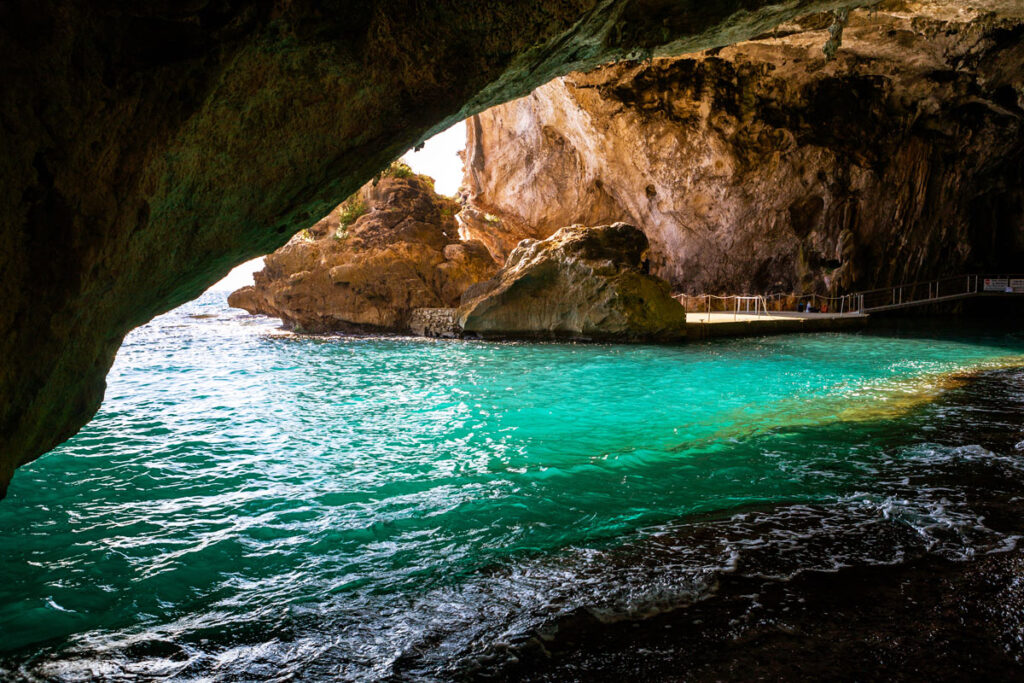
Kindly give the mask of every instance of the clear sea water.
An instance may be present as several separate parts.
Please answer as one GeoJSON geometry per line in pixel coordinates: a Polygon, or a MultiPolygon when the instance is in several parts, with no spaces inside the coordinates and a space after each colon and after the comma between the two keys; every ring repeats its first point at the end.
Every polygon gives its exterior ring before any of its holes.
{"type": "Polygon", "coordinates": [[[1003,429],[1019,429],[1024,403],[1024,336],[1017,332],[897,328],[856,333],[791,335],[666,346],[490,343],[389,338],[301,337],[280,331],[275,321],[227,309],[223,293],[209,293],[131,333],[116,358],[102,411],[76,437],[18,472],[0,511],[0,678],[78,680],[162,677],[187,680],[448,679],[515,655],[517,644],[564,615],[581,608],[606,620],[637,619],[708,597],[722,573],[743,572],[782,579],[801,571],[904,561],[927,554],[958,560],[1014,548],[1017,536],[989,524],[977,507],[972,483],[984,478],[986,489],[1014,491],[1024,479],[1024,441],[994,451],[973,433],[1001,420],[1003,429]],[[971,377],[998,377],[1004,411],[944,399],[971,377]]]}

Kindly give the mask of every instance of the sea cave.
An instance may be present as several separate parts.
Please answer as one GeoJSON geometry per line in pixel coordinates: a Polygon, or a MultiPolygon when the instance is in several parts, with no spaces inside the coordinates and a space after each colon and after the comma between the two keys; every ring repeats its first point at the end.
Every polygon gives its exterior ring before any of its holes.
{"type": "Polygon", "coordinates": [[[763,0],[451,3],[196,0],[185,4],[38,0],[0,5],[0,217],[0,570],[0,678],[13,681],[152,680],[1012,680],[1024,671],[1024,16],[1020,0],[763,0]]]}

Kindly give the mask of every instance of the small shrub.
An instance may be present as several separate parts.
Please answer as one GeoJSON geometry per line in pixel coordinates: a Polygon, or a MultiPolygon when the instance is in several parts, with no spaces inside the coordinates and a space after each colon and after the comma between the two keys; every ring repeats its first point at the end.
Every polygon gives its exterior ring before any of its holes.
{"type": "Polygon", "coordinates": [[[404,162],[399,159],[392,162],[381,174],[382,177],[403,178],[409,178],[415,175],[411,168],[404,162]]]}
{"type": "Polygon", "coordinates": [[[357,219],[368,212],[368,207],[361,197],[357,195],[352,196],[343,203],[339,209],[339,215],[340,227],[338,232],[343,230],[347,232],[348,227],[354,223],[357,219]]]}

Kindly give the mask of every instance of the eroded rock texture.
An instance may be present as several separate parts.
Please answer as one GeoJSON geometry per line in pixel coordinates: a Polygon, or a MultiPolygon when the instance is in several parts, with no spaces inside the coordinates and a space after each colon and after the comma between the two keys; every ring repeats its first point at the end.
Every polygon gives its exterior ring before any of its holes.
{"type": "Polygon", "coordinates": [[[133,327],[197,295],[238,263],[281,246],[299,229],[311,225],[412,145],[466,116],[521,95],[559,75],[631,55],[684,53],[746,39],[796,15],[833,6],[829,0],[720,0],[698,3],[669,0],[584,0],[484,2],[241,0],[133,3],[110,0],[13,0],[0,4],[0,289],[0,496],[15,469],[69,437],[95,413],[102,399],[105,376],[123,336],[133,327]]]}
{"type": "Polygon", "coordinates": [[[454,217],[459,208],[455,201],[435,194],[430,178],[414,176],[405,178],[387,177],[363,187],[356,195],[312,227],[295,235],[286,245],[265,258],[265,268],[254,275],[255,285],[236,290],[228,299],[229,304],[249,311],[281,318],[287,327],[309,332],[347,331],[366,332],[408,332],[410,312],[419,308],[448,308],[457,306],[464,291],[472,284],[490,279],[499,268],[482,243],[460,241],[454,217]]]}
{"type": "Polygon", "coordinates": [[[456,315],[463,333],[489,337],[554,338],[631,341],[669,341],[682,339],[686,336],[685,309],[671,294],[667,282],[647,274],[648,240],[641,230],[623,223],[595,227],[573,226],[563,228],[544,240],[524,239],[510,254],[504,266],[494,279],[471,287],[466,293],[456,315]]]}
{"type": "Polygon", "coordinates": [[[822,54],[832,15],[812,15],[748,42],[679,58],[615,65],[558,79],[526,97],[480,114],[469,121],[465,182],[473,210],[465,213],[464,229],[501,257],[524,237],[544,237],[566,224],[623,220],[640,226],[651,239],[653,270],[686,292],[846,291],[968,271],[1019,270],[1024,243],[1024,2],[916,2],[912,0],[852,11],[833,61],[822,54]]]}

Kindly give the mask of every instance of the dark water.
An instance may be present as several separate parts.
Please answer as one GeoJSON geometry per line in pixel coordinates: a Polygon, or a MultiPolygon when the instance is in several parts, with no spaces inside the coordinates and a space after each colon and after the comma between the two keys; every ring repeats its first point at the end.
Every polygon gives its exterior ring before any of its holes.
{"type": "MultiPolygon", "coordinates": [[[[851,606],[821,603],[851,585],[927,584],[1016,557],[1024,492],[1024,337],[1012,330],[891,329],[872,333],[787,336],[668,347],[442,342],[390,339],[297,338],[277,332],[272,323],[227,311],[222,295],[210,294],[132,333],[118,356],[102,412],[76,438],[19,472],[0,510],[0,672],[7,678],[73,680],[147,678],[253,680],[335,679],[586,678],[647,670],[650,676],[747,677],[694,658],[695,649],[726,654],[762,620],[764,609],[819,605],[787,628],[799,630],[834,608],[853,624],[893,596],[850,592],[851,606]]],[[[1011,666],[1016,660],[1012,618],[992,636],[1011,666]]],[[[949,578],[952,606],[962,585],[966,605],[971,583],[949,578]]]]}

